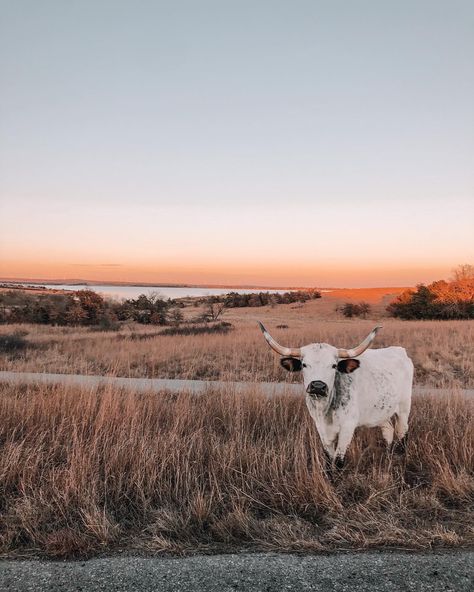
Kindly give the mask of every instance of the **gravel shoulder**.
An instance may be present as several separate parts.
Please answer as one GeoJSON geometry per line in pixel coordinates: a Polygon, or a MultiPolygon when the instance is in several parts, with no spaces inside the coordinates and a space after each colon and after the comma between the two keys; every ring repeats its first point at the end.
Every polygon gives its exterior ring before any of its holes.
{"type": "Polygon", "coordinates": [[[404,591],[422,592],[429,591],[462,592],[474,589],[474,551],[463,550],[454,552],[418,553],[383,552],[345,553],[333,555],[304,555],[265,553],[249,553],[207,556],[173,557],[145,557],[117,556],[78,561],[0,560],[0,588],[2,592],[119,591],[227,592],[239,590],[257,592],[289,591],[293,590],[330,592],[335,591],[367,592],[404,591]]]}

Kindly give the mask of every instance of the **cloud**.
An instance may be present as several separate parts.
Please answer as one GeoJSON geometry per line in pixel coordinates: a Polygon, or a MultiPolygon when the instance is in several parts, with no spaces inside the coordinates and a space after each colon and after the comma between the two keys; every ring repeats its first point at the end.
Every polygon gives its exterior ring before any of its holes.
{"type": "Polygon", "coordinates": [[[70,266],[85,267],[91,268],[94,267],[120,267],[124,266],[122,264],[114,263],[102,263],[98,264],[82,263],[71,263],[70,266]]]}

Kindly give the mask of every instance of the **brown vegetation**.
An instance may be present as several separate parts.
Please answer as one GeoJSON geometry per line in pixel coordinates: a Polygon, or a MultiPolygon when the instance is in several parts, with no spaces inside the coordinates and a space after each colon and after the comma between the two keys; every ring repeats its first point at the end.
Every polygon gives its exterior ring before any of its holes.
{"type": "Polygon", "coordinates": [[[474,544],[472,516],[474,489],[474,428],[471,401],[456,395],[417,397],[414,402],[407,455],[387,454],[377,430],[360,430],[349,450],[347,469],[331,478],[323,472],[320,444],[302,399],[287,396],[268,398],[256,395],[209,394],[199,397],[184,394],[140,395],[110,390],[91,391],[59,387],[18,387],[2,385],[0,400],[0,549],[3,554],[81,555],[127,547],[149,551],[228,550],[244,546],[259,549],[322,551],[334,549],[387,547],[414,549],[474,544]]]}
{"type": "Polygon", "coordinates": [[[371,312],[371,306],[366,302],[362,301],[358,303],[346,302],[342,307],[338,307],[338,311],[339,311],[347,318],[351,318],[356,317],[366,319],[371,312]]]}
{"type": "Polygon", "coordinates": [[[397,296],[387,307],[387,311],[393,316],[408,320],[415,319],[474,319],[474,267],[470,265],[463,265],[454,270],[454,279],[448,282],[444,280],[435,281],[427,286],[421,284],[415,289],[406,290],[397,296]]]}
{"type": "MultiPolygon", "coordinates": [[[[276,338],[284,344],[299,346],[312,342],[326,342],[342,347],[352,347],[363,339],[376,323],[383,324],[383,329],[378,335],[374,347],[397,345],[405,347],[415,363],[417,383],[441,387],[458,386],[474,388],[474,321],[404,321],[388,319],[378,320],[326,320],[317,317],[315,310],[322,301],[304,304],[304,309],[293,309],[288,305],[254,311],[250,309],[236,309],[229,311],[225,318],[235,326],[230,333],[186,335],[164,335],[151,326],[126,325],[118,332],[97,332],[84,328],[51,327],[34,325],[0,326],[0,334],[11,334],[20,329],[29,333],[24,338],[31,346],[15,353],[0,353],[0,370],[112,375],[119,376],[221,380],[274,381],[301,380],[298,375],[290,375],[280,368],[277,356],[267,347],[257,326],[257,319],[261,319],[276,338]],[[288,325],[286,329],[277,329],[280,324],[288,325]]],[[[331,306],[325,306],[329,313],[336,315],[331,306]]]]}
{"type": "Polygon", "coordinates": [[[118,330],[120,321],[133,321],[141,324],[164,325],[172,325],[177,326],[184,321],[183,309],[191,306],[195,309],[201,307],[205,309],[196,317],[187,319],[187,322],[214,322],[219,320],[226,309],[235,308],[274,306],[278,304],[301,303],[321,298],[320,292],[316,290],[297,291],[281,293],[262,292],[251,294],[241,294],[233,292],[220,296],[207,296],[200,298],[165,299],[157,291],[140,295],[136,298],[119,301],[108,299],[91,290],[66,291],[51,294],[44,291],[32,294],[25,289],[0,290],[0,324],[21,323],[43,324],[55,326],[94,326],[101,330],[118,330]]]}
{"type": "Polygon", "coordinates": [[[233,330],[233,324],[224,321],[221,322],[209,323],[202,325],[193,324],[180,327],[177,326],[173,327],[169,327],[163,330],[160,335],[172,336],[173,335],[185,335],[183,336],[200,335],[225,334],[232,330],[233,330]]]}
{"type": "MultiPolygon", "coordinates": [[[[360,430],[350,448],[346,470],[329,478],[322,469],[319,437],[300,397],[265,398],[253,393],[236,396],[231,392],[194,397],[185,394],[141,395],[109,389],[98,390],[39,386],[2,386],[0,390],[0,552],[12,555],[38,554],[50,556],[83,555],[127,547],[151,552],[248,548],[281,550],[324,551],[333,549],[385,547],[422,548],[473,544],[474,449],[473,400],[456,395],[415,397],[407,455],[387,455],[378,430],[360,430]]],[[[230,333],[180,334],[189,319],[206,310],[192,305],[182,309],[185,322],[167,335],[155,326],[124,322],[118,331],[97,332],[94,328],[20,324],[0,326],[0,369],[132,376],[197,378],[248,381],[301,379],[284,372],[262,338],[255,322],[260,318],[284,344],[297,346],[318,340],[349,348],[362,339],[384,313],[388,291],[378,293],[378,300],[355,291],[352,298],[346,291],[339,300],[335,294],[303,303],[225,310],[225,320],[235,326],[230,333]],[[342,320],[334,305],[363,299],[371,303],[371,320],[342,320]]],[[[403,321],[384,318],[376,346],[403,345],[415,362],[417,382],[430,386],[474,386],[474,321],[403,321]]],[[[213,331],[213,323],[200,326],[213,331]]]]}

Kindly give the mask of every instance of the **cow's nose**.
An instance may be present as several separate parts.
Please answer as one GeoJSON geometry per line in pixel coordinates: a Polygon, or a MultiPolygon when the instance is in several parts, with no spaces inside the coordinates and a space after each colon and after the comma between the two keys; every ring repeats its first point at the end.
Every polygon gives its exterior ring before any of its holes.
{"type": "Polygon", "coordinates": [[[327,384],[322,381],[318,380],[314,381],[311,381],[306,389],[308,394],[323,395],[327,394],[327,384]]]}

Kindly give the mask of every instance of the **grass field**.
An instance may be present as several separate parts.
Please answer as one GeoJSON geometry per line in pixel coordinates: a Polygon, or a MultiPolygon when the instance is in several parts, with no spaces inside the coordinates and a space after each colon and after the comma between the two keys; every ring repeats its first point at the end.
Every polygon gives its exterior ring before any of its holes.
{"type": "Polygon", "coordinates": [[[318,435],[302,399],[282,396],[269,399],[252,393],[236,396],[229,392],[195,397],[184,394],[144,395],[104,388],[98,390],[60,387],[0,385],[0,554],[20,556],[32,554],[51,556],[85,555],[131,548],[151,552],[215,551],[242,548],[309,551],[381,547],[425,549],[437,546],[457,547],[474,545],[474,401],[456,393],[456,386],[474,387],[474,322],[399,321],[383,317],[387,293],[371,294],[373,307],[371,320],[343,320],[334,308],[339,302],[334,296],[303,304],[229,310],[223,318],[235,326],[228,334],[188,336],[162,336],[160,327],[125,325],[117,332],[98,332],[90,329],[40,326],[0,326],[0,335],[26,330],[27,349],[0,354],[0,369],[133,376],[259,381],[300,380],[280,369],[277,357],[267,346],[255,322],[260,318],[282,343],[296,346],[320,340],[344,347],[356,345],[376,323],[385,325],[373,346],[403,345],[415,362],[417,383],[448,388],[451,394],[415,397],[411,418],[408,449],[402,456],[387,454],[378,430],[359,430],[349,450],[344,472],[330,476],[324,472],[318,435]]]}
{"type": "Polygon", "coordinates": [[[82,555],[125,548],[156,552],[208,551],[241,548],[311,551],[374,547],[419,548],[467,546],[474,544],[473,504],[474,496],[474,429],[472,402],[454,393],[448,397],[418,396],[414,402],[408,448],[403,456],[387,454],[377,431],[360,430],[350,448],[345,470],[331,479],[323,472],[321,450],[314,426],[300,398],[285,396],[270,399],[255,395],[210,394],[200,397],[185,395],[140,395],[110,390],[82,390],[60,387],[0,386],[0,553],[14,555],[37,554],[51,556],[82,555]]]}
{"type": "MultiPolygon", "coordinates": [[[[18,330],[27,332],[26,340],[32,345],[23,352],[12,355],[0,353],[0,369],[6,370],[113,375],[122,376],[220,380],[267,381],[299,380],[297,376],[291,377],[279,367],[278,358],[266,345],[257,325],[257,320],[262,320],[278,340],[285,344],[297,346],[313,342],[327,342],[340,347],[353,347],[377,324],[382,324],[384,328],[377,336],[374,347],[400,345],[406,348],[415,365],[417,383],[440,387],[453,386],[474,387],[474,321],[403,321],[382,317],[389,295],[367,291],[364,295],[367,300],[373,299],[372,318],[365,320],[347,320],[334,310],[336,305],[350,298],[347,294],[339,299],[325,295],[321,300],[311,301],[304,304],[228,310],[223,318],[234,325],[235,329],[227,334],[188,336],[160,336],[161,327],[132,324],[122,326],[119,332],[99,332],[84,328],[73,328],[32,325],[0,325],[0,333],[11,333],[18,330]],[[277,329],[278,325],[287,325],[288,329],[277,329]]],[[[185,314],[197,314],[193,308],[185,314]]]]}

